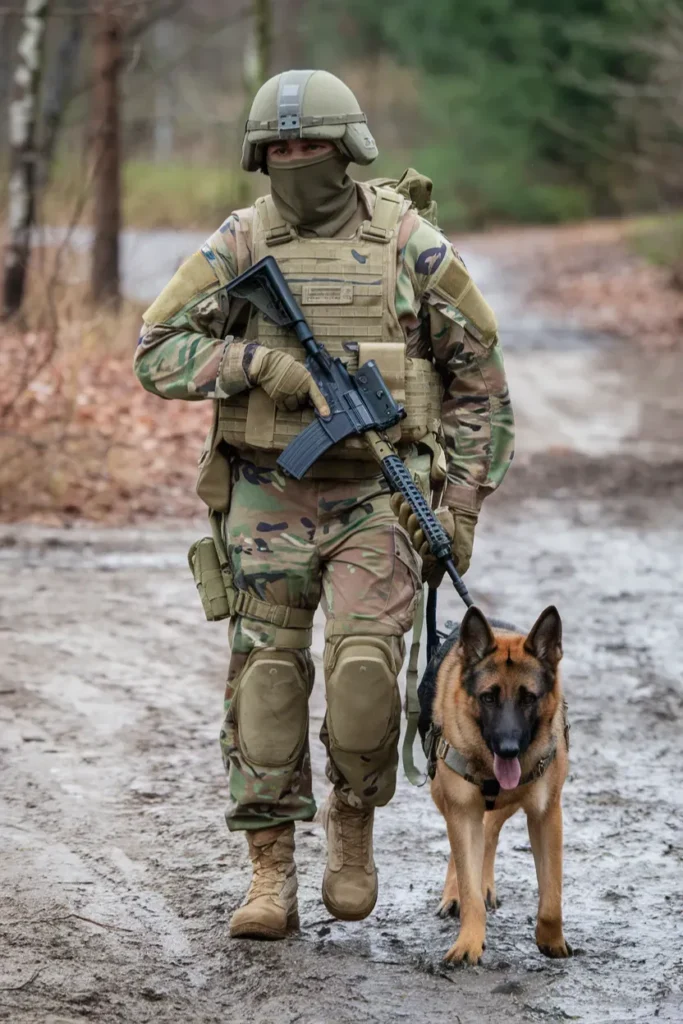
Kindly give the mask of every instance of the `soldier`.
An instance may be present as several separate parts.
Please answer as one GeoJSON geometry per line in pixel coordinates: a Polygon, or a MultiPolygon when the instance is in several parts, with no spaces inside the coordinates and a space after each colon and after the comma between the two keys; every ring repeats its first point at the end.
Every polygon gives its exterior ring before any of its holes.
{"type": "Polygon", "coordinates": [[[378,894],[372,842],[374,808],[388,804],[395,790],[400,713],[397,679],[423,578],[436,569],[415,552],[421,541],[399,500],[392,506],[385,481],[359,438],[349,438],[327,453],[299,483],[276,469],[277,455],[313,417],[313,405],[326,415],[326,402],[303,364],[304,352],[294,337],[220,292],[224,285],[266,254],[273,253],[316,336],[353,371],[368,358],[376,359],[396,398],[406,403],[407,417],[393,432],[399,452],[417,470],[427,462],[427,490],[441,480],[442,506],[459,572],[467,571],[481,500],[501,482],[512,456],[513,421],[494,317],[449,242],[396,189],[353,181],[348,164],[369,165],[378,153],[354,94],[338,79],[324,71],[289,71],[272,78],[257,92],[246,127],[241,166],[270,177],[270,194],[231,214],[200,250],[188,259],[146,313],[135,361],[136,374],[147,390],[163,398],[214,401],[214,423],[201,460],[198,490],[219,518],[232,573],[229,670],[220,743],[229,779],[228,829],[245,831],[254,873],[245,903],[231,916],[230,935],[281,938],[298,925],[293,823],[315,817],[308,740],[308,702],[314,675],[310,649],[313,614],[321,600],[326,616],[324,663],[327,711],[321,734],[327,750],[327,774],[333,787],[323,812],[329,852],[321,895],[330,913],[343,920],[361,920],[372,911],[378,894]]]}

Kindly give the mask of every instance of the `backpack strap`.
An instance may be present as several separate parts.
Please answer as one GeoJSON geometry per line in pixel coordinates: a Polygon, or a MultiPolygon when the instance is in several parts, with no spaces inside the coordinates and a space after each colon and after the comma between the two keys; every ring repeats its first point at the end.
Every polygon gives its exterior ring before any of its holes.
{"type": "Polygon", "coordinates": [[[392,239],[405,204],[405,199],[392,189],[375,186],[370,187],[375,196],[375,202],[371,220],[364,222],[361,228],[360,235],[363,239],[386,244],[392,239]]]}
{"type": "Polygon", "coordinates": [[[296,232],[293,226],[287,223],[278,212],[271,195],[265,195],[256,200],[255,207],[261,226],[265,243],[268,247],[288,242],[296,237],[296,232]]]}

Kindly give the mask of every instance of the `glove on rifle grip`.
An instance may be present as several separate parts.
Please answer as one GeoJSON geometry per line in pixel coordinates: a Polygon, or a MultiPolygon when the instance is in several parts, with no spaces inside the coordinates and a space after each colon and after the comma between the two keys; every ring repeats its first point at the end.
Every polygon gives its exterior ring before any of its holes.
{"type": "Polygon", "coordinates": [[[451,556],[451,540],[441,525],[418,487],[415,483],[411,474],[398,455],[390,455],[382,461],[382,470],[393,491],[399,491],[410,506],[417,517],[421,529],[429,545],[430,551],[437,559],[442,560],[451,556]]]}
{"type": "Polygon", "coordinates": [[[451,539],[440,523],[404,464],[398,455],[389,455],[382,460],[381,467],[392,491],[399,491],[411,507],[429,544],[431,554],[444,564],[445,570],[452,581],[456,590],[463,601],[469,607],[474,603],[465,584],[457,571],[452,555],[451,539]]]}

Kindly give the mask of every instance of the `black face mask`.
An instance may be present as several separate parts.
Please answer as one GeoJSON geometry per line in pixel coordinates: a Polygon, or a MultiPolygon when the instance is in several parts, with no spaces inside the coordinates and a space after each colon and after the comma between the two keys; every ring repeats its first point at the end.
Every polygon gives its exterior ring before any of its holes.
{"type": "Polygon", "coordinates": [[[347,222],[356,210],[358,200],[355,184],[347,173],[349,161],[336,149],[319,157],[303,159],[283,164],[267,162],[268,173],[271,180],[271,193],[276,206],[285,221],[293,225],[312,229],[318,236],[331,237],[347,222]]]}

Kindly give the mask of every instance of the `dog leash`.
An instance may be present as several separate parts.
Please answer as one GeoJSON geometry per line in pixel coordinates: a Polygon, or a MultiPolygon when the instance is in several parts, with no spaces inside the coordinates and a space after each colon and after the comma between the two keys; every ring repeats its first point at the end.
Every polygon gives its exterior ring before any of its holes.
{"type": "Polygon", "coordinates": [[[426,612],[427,638],[427,663],[429,663],[437,651],[443,637],[439,632],[437,626],[437,605],[438,589],[430,587],[428,593],[426,612]]]}
{"type": "Polygon", "coordinates": [[[423,589],[418,601],[414,623],[406,679],[405,709],[406,727],[402,748],[402,762],[405,775],[411,785],[421,787],[427,782],[428,774],[418,770],[414,762],[414,748],[420,714],[420,706],[418,696],[418,671],[419,653],[425,617],[425,602],[426,604],[427,654],[427,664],[436,652],[444,635],[439,633],[437,626],[437,588],[429,587],[426,603],[423,589]]]}
{"type": "MultiPolygon", "coordinates": [[[[417,692],[419,652],[425,614],[424,588],[418,600],[414,621],[406,680],[405,704],[406,728],[402,748],[402,764],[407,780],[414,786],[423,786],[427,780],[427,775],[416,768],[414,761],[414,746],[420,712],[420,706],[417,692]]],[[[437,592],[430,589],[428,603],[428,653],[429,651],[429,603],[432,594],[437,592]]]]}

